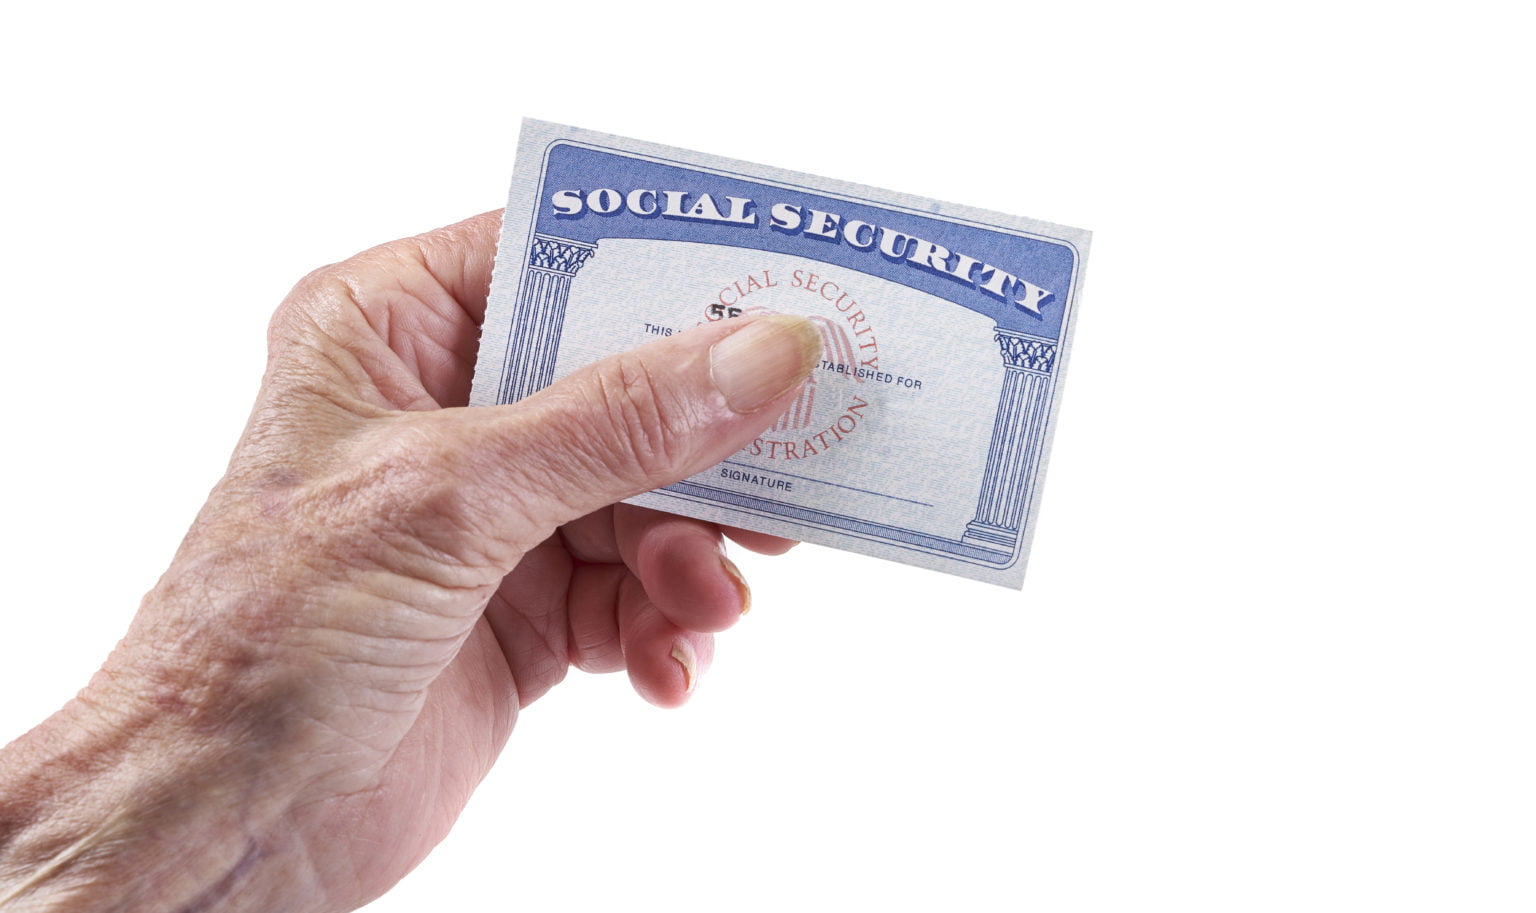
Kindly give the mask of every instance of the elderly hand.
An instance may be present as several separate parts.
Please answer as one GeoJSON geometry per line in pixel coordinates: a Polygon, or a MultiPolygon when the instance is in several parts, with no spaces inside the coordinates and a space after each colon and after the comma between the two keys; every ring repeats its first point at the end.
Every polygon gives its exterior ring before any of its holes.
{"type": "MultiPolygon", "coordinates": [[[[393,885],[442,838],[505,743],[520,709],[558,683],[571,665],[592,671],[627,670],[635,689],[657,705],[679,705],[709,662],[713,633],[731,625],[749,604],[746,586],[722,549],[719,527],[615,503],[685,477],[726,458],[786,409],[820,352],[815,330],[798,318],[772,317],[714,323],[594,365],[515,405],[466,410],[466,401],[500,216],[489,213],[448,228],[380,247],[306,277],[283,304],[271,324],[267,373],[246,432],[167,573],[145,600],[126,637],[78,699],[0,754],[0,908],[100,910],[343,910],[358,907],[393,885]]],[[[742,545],[771,554],[791,544],[773,537],[727,530],[742,545]]]]}

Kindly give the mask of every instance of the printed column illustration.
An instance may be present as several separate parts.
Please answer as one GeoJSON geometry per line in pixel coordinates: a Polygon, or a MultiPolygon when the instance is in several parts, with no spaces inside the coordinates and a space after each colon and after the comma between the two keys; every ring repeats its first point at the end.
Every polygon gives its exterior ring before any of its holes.
{"type": "Polygon", "coordinates": [[[595,252],[597,245],[550,236],[535,234],[519,289],[519,297],[514,313],[510,337],[511,343],[503,370],[499,402],[506,403],[517,401],[549,385],[553,380],[554,369],[571,281],[576,273],[595,252]]]}
{"type": "Polygon", "coordinates": [[[984,474],[975,518],[967,526],[963,542],[1009,554],[1016,550],[1025,512],[1027,495],[1031,490],[1041,451],[1051,399],[1052,374],[1058,349],[1057,341],[995,327],[1005,371],[989,455],[984,474]]]}

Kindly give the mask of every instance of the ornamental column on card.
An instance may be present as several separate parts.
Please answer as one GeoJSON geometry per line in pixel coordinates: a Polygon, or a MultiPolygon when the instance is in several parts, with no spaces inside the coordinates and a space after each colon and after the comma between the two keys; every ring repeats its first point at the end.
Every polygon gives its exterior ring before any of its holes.
{"type": "Polygon", "coordinates": [[[1016,551],[1041,453],[1050,406],[1052,379],[1058,348],[1057,341],[995,327],[995,333],[1005,370],[988,460],[984,473],[975,517],[968,525],[962,540],[969,544],[1009,553],[1016,551]]]}
{"type": "Polygon", "coordinates": [[[512,343],[504,370],[500,403],[515,402],[553,383],[556,357],[572,278],[596,250],[596,244],[535,234],[522,280],[510,335],[512,343]]]}

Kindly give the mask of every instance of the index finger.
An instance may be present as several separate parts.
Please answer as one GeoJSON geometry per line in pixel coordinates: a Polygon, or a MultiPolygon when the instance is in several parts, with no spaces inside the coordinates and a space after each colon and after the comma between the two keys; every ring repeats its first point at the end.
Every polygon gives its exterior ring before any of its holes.
{"type": "Polygon", "coordinates": [[[423,265],[440,286],[455,299],[478,327],[483,321],[503,212],[499,209],[479,214],[463,221],[427,232],[409,239],[420,251],[423,265]]]}

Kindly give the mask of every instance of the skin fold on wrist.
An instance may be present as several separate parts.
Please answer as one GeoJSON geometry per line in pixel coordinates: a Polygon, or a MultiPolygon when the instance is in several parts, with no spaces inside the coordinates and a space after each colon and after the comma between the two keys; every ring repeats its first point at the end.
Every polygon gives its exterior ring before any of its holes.
{"type": "Polygon", "coordinates": [[[231,676],[229,660],[212,651],[202,655],[177,655],[175,650],[141,648],[130,634],[82,693],[57,713],[0,752],[0,910],[157,910],[240,909],[300,909],[288,901],[315,893],[302,848],[293,844],[283,823],[294,803],[293,767],[285,763],[301,737],[282,698],[281,676],[257,688],[249,685],[259,674],[250,668],[231,676]],[[280,859],[283,878],[264,885],[263,869],[280,859]]]}

